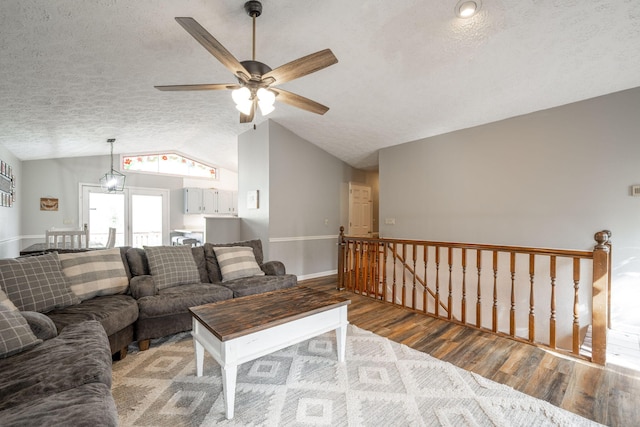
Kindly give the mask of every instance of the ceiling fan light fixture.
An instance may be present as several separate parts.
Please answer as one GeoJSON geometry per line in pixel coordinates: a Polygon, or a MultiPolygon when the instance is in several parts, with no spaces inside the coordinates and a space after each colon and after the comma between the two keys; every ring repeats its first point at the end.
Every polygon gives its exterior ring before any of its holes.
{"type": "Polygon", "coordinates": [[[266,116],[267,115],[275,110],[275,108],[272,104],[270,105],[267,103],[266,103],[259,101],[258,103],[262,116],[266,116]]]}
{"type": "Polygon", "coordinates": [[[238,105],[242,104],[246,102],[250,102],[251,93],[249,89],[248,88],[243,86],[239,88],[232,91],[232,98],[234,102],[238,105]]]}
{"type": "Polygon", "coordinates": [[[478,13],[482,5],[481,0],[459,0],[455,7],[455,11],[456,15],[460,18],[466,19],[471,17],[478,13]]]}
{"type": "Polygon", "coordinates": [[[252,107],[251,92],[248,88],[243,86],[243,87],[236,89],[232,91],[232,99],[236,105],[236,109],[242,113],[242,114],[249,115],[252,107]]]}
{"type": "Polygon", "coordinates": [[[237,104],[236,105],[236,109],[248,117],[251,113],[252,103],[251,101],[248,101],[237,104]]]}

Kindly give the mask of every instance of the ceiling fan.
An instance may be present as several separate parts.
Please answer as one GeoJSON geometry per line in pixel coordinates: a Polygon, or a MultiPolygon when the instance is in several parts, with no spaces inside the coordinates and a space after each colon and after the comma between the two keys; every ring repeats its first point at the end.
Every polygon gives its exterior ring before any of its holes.
{"type": "Polygon", "coordinates": [[[262,5],[260,1],[253,0],[245,2],[244,9],[253,20],[252,59],[240,62],[220,43],[196,21],[190,17],[175,17],[176,21],[231,72],[238,79],[238,83],[220,84],[201,84],[154,86],[157,90],[166,91],[207,90],[232,90],[232,96],[240,113],[240,123],[249,123],[253,121],[256,107],[260,107],[263,116],[273,111],[273,103],[276,99],[292,106],[321,115],[327,112],[329,108],[312,100],[274,86],[302,77],[325,68],[338,62],[331,50],[327,49],[302,57],[274,69],[263,63],[255,60],[255,38],[256,18],[262,14],[262,5]]]}

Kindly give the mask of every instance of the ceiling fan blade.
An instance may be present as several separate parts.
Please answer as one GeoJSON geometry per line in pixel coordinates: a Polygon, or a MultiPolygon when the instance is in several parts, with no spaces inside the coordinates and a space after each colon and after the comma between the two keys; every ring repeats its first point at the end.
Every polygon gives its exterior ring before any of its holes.
{"type": "Polygon", "coordinates": [[[241,86],[237,84],[192,84],[190,85],[173,85],[153,86],[157,89],[163,91],[181,91],[204,90],[223,90],[227,89],[231,90],[236,89],[241,86]]]}
{"type": "Polygon", "coordinates": [[[309,99],[296,94],[285,90],[279,89],[269,88],[278,95],[275,99],[292,106],[314,113],[322,115],[326,113],[330,108],[309,99]]]}
{"type": "Polygon", "coordinates": [[[253,101],[249,116],[242,113],[240,115],[240,123],[250,123],[253,121],[255,113],[256,107],[256,102],[255,100],[253,101]]]}
{"type": "Polygon", "coordinates": [[[190,34],[206,49],[228,69],[237,77],[245,80],[247,76],[251,76],[245,68],[230,52],[196,21],[190,17],[175,17],[176,21],[190,34]]]}
{"type": "Polygon", "coordinates": [[[272,85],[277,85],[309,74],[320,70],[339,62],[330,49],[326,49],[321,51],[308,55],[283,65],[261,76],[263,80],[272,78],[276,81],[272,85]]]}

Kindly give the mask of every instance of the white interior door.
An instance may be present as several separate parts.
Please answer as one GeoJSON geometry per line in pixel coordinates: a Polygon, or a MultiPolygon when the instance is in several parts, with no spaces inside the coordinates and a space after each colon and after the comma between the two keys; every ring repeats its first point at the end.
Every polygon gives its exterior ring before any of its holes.
{"type": "Polygon", "coordinates": [[[116,227],[116,246],[128,246],[141,247],[145,245],[154,246],[169,244],[169,191],[162,189],[127,188],[121,193],[104,193],[101,187],[88,184],[81,184],[80,192],[81,196],[81,213],[82,223],[88,225],[90,232],[90,239],[93,244],[106,244],[109,227],[116,227]]]}
{"type": "Polygon", "coordinates": [[[371,187],[352,183],[349,183],[349,224],[348,235],[359,237],[372,237],[372,220],[373,216],[372,207],[371,187]]]}

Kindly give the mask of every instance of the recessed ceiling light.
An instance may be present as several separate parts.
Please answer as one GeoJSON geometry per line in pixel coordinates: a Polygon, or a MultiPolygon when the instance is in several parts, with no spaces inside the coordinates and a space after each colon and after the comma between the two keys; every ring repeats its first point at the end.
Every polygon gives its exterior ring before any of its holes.
{"type": "Polygon", "coordinates": [[[481,0],[459,0],[455,7],[455,12],[457,17],[464,18],[469,18],[473,16],[480,10],[481,6],[481,0]]]}

